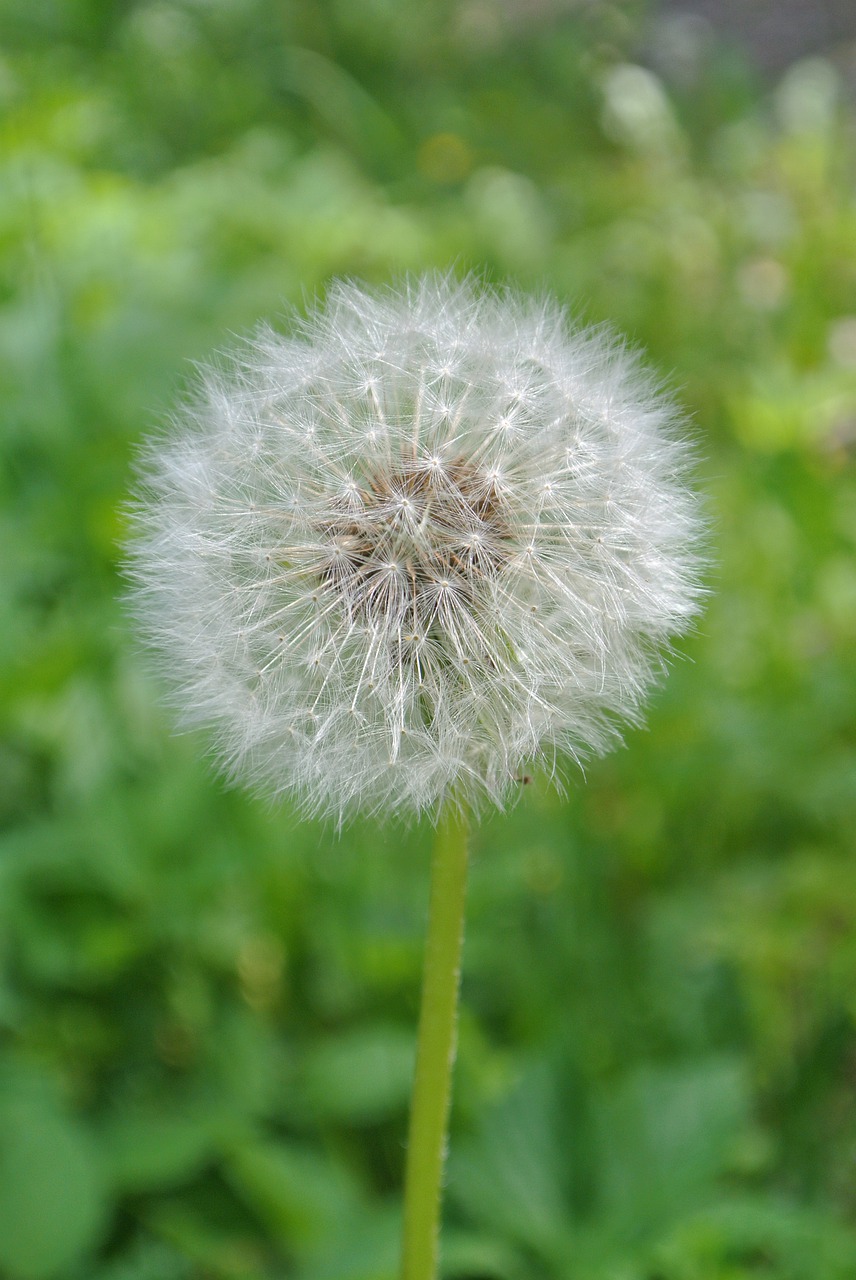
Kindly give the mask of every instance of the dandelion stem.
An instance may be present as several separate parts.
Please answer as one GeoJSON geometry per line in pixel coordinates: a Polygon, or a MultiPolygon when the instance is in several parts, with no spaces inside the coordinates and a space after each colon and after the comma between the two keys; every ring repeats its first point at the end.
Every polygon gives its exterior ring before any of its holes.
{"type": "Polygon", "coordinates": [[[464,816],[448,811],[443,817],[436,833],[431,870],[431,886],[415,1076],[406,1160],[402,1280],[435,1280],[437,1272],[442,1172],[446,1152],[452,1069],[455,1056],[460,972],[463,937],[467,867],[467,823],[464,816]]]}

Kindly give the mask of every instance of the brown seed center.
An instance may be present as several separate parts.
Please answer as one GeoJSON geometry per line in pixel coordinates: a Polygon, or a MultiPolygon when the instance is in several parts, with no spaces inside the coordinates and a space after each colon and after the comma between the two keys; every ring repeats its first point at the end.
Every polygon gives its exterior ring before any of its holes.
{"type": "Polygon", "coordinates": [[[374,473],[364,484],[352,486],[345,500],[319,527],[329,556],[321,578],[325,586],[336,590],[350,615],[367,620],[409,620],[415,633],[426,635],[454,607],[473,604],[488,578],[495,577],[509,557],[510,525],[498,475],[462,459],[425,458],[417,462],[403,461],[374,473]]]}

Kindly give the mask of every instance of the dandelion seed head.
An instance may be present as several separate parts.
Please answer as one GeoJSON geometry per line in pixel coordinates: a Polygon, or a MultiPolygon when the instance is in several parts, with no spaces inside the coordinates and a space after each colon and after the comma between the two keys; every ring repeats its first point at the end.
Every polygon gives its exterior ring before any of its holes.
{"type": "Polygon", "coordinates": [[[224,771],[276,795],[292,792],[308,811],[344,816],[353,811],[418,813],[451,801],[475,807],[507,801],[533,766],[603,752],[638,711],[673,638],[688,627],[699,605],[699,507],[689,485],[685,424],[630,351],[600,331],[575,329],[559,304],[430,275],[380,293],[338,283],[325,303],[283,336],[264,329],[222,370],[204,370],[195,399],[144,453],[129,554],[133,609],[168,681],[181,724],[206,726],[224,771]]]}

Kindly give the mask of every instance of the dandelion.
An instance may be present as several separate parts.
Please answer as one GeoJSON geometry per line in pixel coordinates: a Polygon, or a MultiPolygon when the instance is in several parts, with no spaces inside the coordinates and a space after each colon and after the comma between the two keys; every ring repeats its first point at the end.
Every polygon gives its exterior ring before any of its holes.
{"type": "Polygon", "coordinates": [[[670,637],[682,631],[697,609],[696,503],[686,484],[687,455],[681,420],[630,351],[599,330],[576,331],[559,305],[430,277],[372,295],[351,284],[334,285],[326,304],[285,338],[264,330],[225,370],[208,370],[196,399],[146,454],[131,557],[136,612],[160,659],[183,723],[212,729],[216,755],[229,775],[274,793],[294,792],[310,812],[436,812],[448,801],[474,809],[505,802],[529,769],[604,751],[638,711],[670,637]]]}
{"type": "Polygon", "coordinates": [[[454,1051],[467,858],[466,814],[509,799],[533,765],[559,776],[562,761],[603,752],[638,711],[674,636],[685,630],[699,607],[697,502],[687,482],[689,460],[683,420],[631,351],[603,331],[575,328],[559,304],[430,276],[381,293],[337,283],[325,303],[283,337],[265,329],[220,369],[205,371],[195,398],[143,458],[130,557],[134,610],[160,661],[183,725],[209,728],[218,759],[228,774],[342,821],[350,812],[432,814],[438,820],[405,1189],[403,1280],[432,1280],[436,1272],[440,1193],[454,1051]]]}

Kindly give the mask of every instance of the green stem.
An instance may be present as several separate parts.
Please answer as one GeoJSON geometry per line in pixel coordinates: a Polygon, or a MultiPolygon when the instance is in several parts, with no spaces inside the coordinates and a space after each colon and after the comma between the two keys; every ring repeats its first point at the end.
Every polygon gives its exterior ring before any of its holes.
{"type": "Polygon", "coordinates": [[[455,1057],[459,983],[463,937],[467,863],[467,822],[463,816],[449,812],[443,817],[436,833],[431,870],[431,888],[414,1085],[406,1161],[402,1280],[435,1280],[437,1272],[442,1172],[446,1152],[452,1068],[455,1057]]]}

